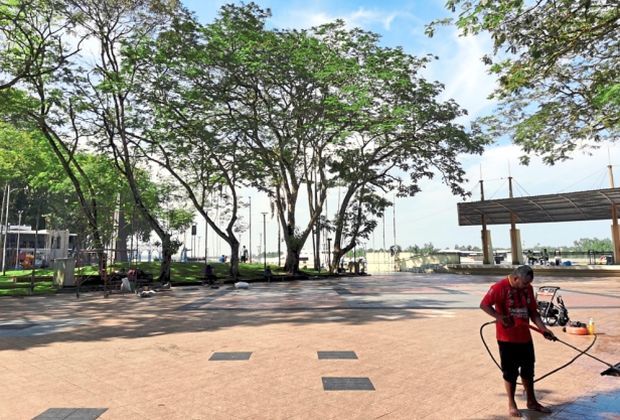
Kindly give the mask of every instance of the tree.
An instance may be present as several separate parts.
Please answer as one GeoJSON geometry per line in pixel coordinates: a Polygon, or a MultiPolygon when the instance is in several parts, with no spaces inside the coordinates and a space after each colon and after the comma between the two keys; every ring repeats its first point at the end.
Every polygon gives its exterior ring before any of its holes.
{"type": "Polygon", "coordinates": [[[241,147],[239,139],[231,135],[218,115],[224,113],[226,104],[218,100],[227,89],[228,81],[214,76],[213,57],[218,55],[228,42],[217,30],[217,25],[203,27],[188,13],[180,13],[172,23],[170,30],[162,32],[157,39],[137,44],[125,51],[128,61],[135,63],[149,63],[139,67],[136,76],[144,87],[138,94],[142,107],[141,134],[130,134],[141,140],[140,152],[142,156],[164,168],[183,189],[196,209],[205,219],[214,232],[230,245],[230,275],[237,279],[239,272],[239,242],[236,236],[239,202],[238,189],[240,185],[239,170],[252,156],[241,147]]]}
{"type": "Polygon", "coordinates": [[[124,0],[94,0],[80,1],[66,0],[78,12],[80,29],[84,37],[98,43],[98,56],[89,58],[93,67],[84,69],[81,76],[75,73],[70,81],[78,102],[74,117],[75,125],[90,131],[91,140],[100,151],[111,154],[117,168],[128,184],[136,208],[162,241],[162,255],[159,278],[162,283],[170,282],[171,257],[180,246],[180,242],[172,240],[171,233],[157,216],[154,209],[149,208],[137,179],[138,168],[136,137],[130,134],[140,129],[135,120],[141,118],[135,111],[135,93],[143,88],[136,81],[135,74],[143,63],[122,59],[123,49],[128,45],[141,43],[146,39],[151,39],[166,27],[178,6],[178,2],[151,0],[128,2],[124,0]]]}
{"type": "MultiPolygon", "coordinates": [[[[25,74],[20,80],[18,85],[0,90],[0,114],[4,120],[20,122],[20,126],[31,130],[36,130],[47,142],[54,155],[73,185],[81,209],[85,217],[92,239],[93,247],[97,253],[99,264],[99,270],[104,279],[104,283],[107,287],[106,266],[106,257],[104,249],[104,242],[100,222],[97,192],[91,179],[77,158],[79,140],[81,136],[74,123],[74,114],[70,113],[69,121],[73,131],[56,130],[53,126],[54,121],[58,122],[58,108],[62,109],[66,104],[62,100],[58,90],[50,82],[52,74],[36,70],[31,73],[25,74]]],[[[70,101],[67,108],[72,109],[72,105],[70,101]]],[[[63,120],[62,127],[67,127],[63,120]]]]}
{"type": "Polygon", "coordinates": [[[53,0],[22,0],[18,1],[4,0],[0,2],[0,67],[2,71],[0,75],[0,90],[7,89],[15,85],[21,80],[27,78],[38,77],[50,74],[62,67],[70,57],[76,53],[78,49],[66,49],[62,37],[66,32],[74,27],[73,19],[59,20],[59,15],[67,11],[64,2],[53,0]]]}
{"type": "MultiPolygon", "coordinates": [[[[521,146],[525,154],[533,152],[542,156],[544,161],[550,164],[570,157],[571,152],[596,146],[602,140],[617,140],[620,124],[620,11],[617,2],[602,0],[539,0],[532,2],[505,0],[492,1],[449,0],[446,7],[459,14],[455,23],[464,35],[488,32],[494,41],[494,57],[485,56],[484,60],[499,80],[499,86],[491,96],[499,101],[499,113],[483,120],[493,134],[510,133],[515,143],[521,146]]],[[[429,26],[428,33],[432,35],[436,21],[429,26]]],[[[530,158],[526,155],[521,158],[526,164],[530,158]]]]}
{"type": "Polygon", "coordinates": [[[460,164],[460,155],[464,153],[480,153],[487,140],[475,128],[470,133],[453,121],[467,113],[452,100],[441,102],[437,99],[444,88],[439,82],[431,83],[422,78],[419,73],[429,61],[429,57],[416,58],[405,53],[399,48],[386,48],[378,45],[378,35],[357,29],[346,30],[342,21],[317,28],[317,34],[330,50],[347,59],[341,63],[346,66],[346,82],[338,86],[342,102],[348,105],[349,118],[353,120],[345,135],[330,145],[329,171],[333,179],[341,183],[344,190],[334,220],[334,241],[330,269],[335,270],[341,258],[362,239],[368,238],[390,202],[383,197],[389,192],[394,192],[400,196],[412,196],[419,191],[418,181],[439,175],[455,194],[466,194],[460,186],[464,179],[464,172],[460,164]]]}
{"type": "Polygon", "coordinates": [[[572,251],[580,252],[584,252],[593,251],[597,253],[604,252],[609,252],[613,249],[613,245],[611,239],[607,238],[603,239],[593,238],[582,238],[573,242],[572,251]]]}
{"type": "MultiPolygon", "coordinates": [[[[88,223],[75,196],[75,188],[44,137],[37,131],[28,131],[0,122],[0,183],[10,182],[12,186],[35,191],[45,196],[45,211],[50,214],[48,228],[67,228],[78,233],[78,248],[83,249],[95,247],[88,229],[88,223]]],[[[137,233],[143,240],[151,233],[150,227],[133,210],[130,190],[120,177],[112,161],[104,156],[81,152],[76,154],[75,159],[83,169],[88,178],[92,180],[96,193],[98,224],[103,243],[110,244],[115,230],[114,213],[127,214],[130,220],[126,223],[119,223],[118,231],[119,239],[115,247],[118,253],[116,260],[127,261],[119,256],[126,253],[128,237],[137,233]]],[[[147,197],[150,207],[157,209],[161,196],[171,194],[164,188],[170,188],[166,184],[158,185],[151,183],[147,173],[143,172],[138,175],[141,190],[148,191],[147,197]]],[[[27,205],[28,194],[20,194],[15,200],[13,207],[24,210],[22,222],[34,226],[36,222],[36,206],[27,205]]]]}
{"type": "Polygon", "coordinates": [[[299,270],[299,253],[319,218],[326,197],[327,183],[325,171],[326,145],[340,134],[349,122],[338,121],[334,111],[339,105],[329,92],[340,69],[332,65],[334,56],[327,47],[305,31],[266,31],[263,23],[270,13],[253,4],[242,6],[223,6],[219,19],[208,27],[208,54],[211,74],[216,76],[222,87],[216,99],[223,105],[218,128],[226,132],[220,138],[231,146],[240,141],[246,154],[253,158],[238,166],[243,180],[253,187],[267,194],[274,205],[287,249],[286,268],[292,273],[299,270]],[[304,188],[310,204],[310,216],[307,224],[298,226],[298,199],[304,188]]]}

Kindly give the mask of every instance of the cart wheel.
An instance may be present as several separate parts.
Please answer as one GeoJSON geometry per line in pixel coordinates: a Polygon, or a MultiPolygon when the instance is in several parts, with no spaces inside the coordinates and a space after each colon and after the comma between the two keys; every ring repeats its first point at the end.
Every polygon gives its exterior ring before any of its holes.
{"type": "Polygon", "coordinates": [[[558,325],[560,326],[564,326],[568,323],[569,319],[567,315],[568,314],[560,314],[559,318],[558,319],[558,325]]]}

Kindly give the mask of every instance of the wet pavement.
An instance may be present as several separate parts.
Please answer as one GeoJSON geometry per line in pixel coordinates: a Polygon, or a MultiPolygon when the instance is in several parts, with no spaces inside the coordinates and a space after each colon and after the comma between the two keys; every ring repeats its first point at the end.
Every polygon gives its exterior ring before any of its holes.
{"type": "MultiPolygon", "coordinates": [[[[498,276],[400,274],[301,281],[282,283],[253,283],[248,291],[224,287],[217,290],[197,287],[177,288],[143,300],[131,294],[103,297],[99,294],[85,294],[78,300],[68,295],[0,299],[0,326],[0,419],[22,419],[66,413],[73,418],[200,419],[477,419],[504,418],[507,411],[501,375],[483,347],[478,330],[490,318],[477,308],[481,298],[498,276]],[[320,354],[349,356],[324,358],[320,354]]],[[[525,418],[585,419],[620,419],[620,378],[599,375],[607,366],[583,355],[570,365],[536,384],[539,399],[554,410],[547,416],[524,409],[524,400],[517,401],[525,418]]],[[[599,335],[590,353],[612,364],[620,362],[620,278],[554,278],[537,277],[533,286],[558,285],[572,319],[585,322],[594,317],[599,335]]],[[[571,360],[578,353],[565,346],[534,337],[537,354],[537,378],[571,360]]],[[[559,338],[582,349],[591,344],[592,336],[572,336],[553,326],[559,338]]],[[[491,327],[482,332],[493,353],[496,347],[491,327]]]]}

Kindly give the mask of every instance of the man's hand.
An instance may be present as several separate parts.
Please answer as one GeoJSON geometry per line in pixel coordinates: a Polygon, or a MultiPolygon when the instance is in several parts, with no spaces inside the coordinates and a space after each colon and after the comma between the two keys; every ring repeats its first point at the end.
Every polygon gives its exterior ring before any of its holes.
{"type": "Polygon", "coordinates": [[[557,337],[553,334],[553,332],[547,329],[548,330],[543,331],[543,335],[545,339],[552,341],[557,341],[557,337]]]}
{"type": "Polygon", "coordinates": [[[515,323],[513,317],[509,315],[503,315],[500,320],[504,327],[508,328],[513,327],[515,323]]]}

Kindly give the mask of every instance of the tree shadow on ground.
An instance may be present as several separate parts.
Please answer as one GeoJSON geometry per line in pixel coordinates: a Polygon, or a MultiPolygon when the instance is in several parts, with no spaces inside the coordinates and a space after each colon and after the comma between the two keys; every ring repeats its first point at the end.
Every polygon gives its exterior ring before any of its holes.
{"type": "Polygon", "coordinates": [[[280,324],[296,325],[337,323],[350,326],[437,316],[436,311],[451,308],[441,296],[450,296],[449,290],[437,291],[437,299],[428,296],[404,295],[402,299],[393,297],[399,290],[393,289],[390,300],[373,290],[377,283],[367,283],[364,290],[358,285],[347,284],[347,291],[343,294],[342,283],[335,281],[321,281],[314,284],[281,284],[275,287],[265,284],[250,290],[240,292],[227,287],[216,290],[196,287],[185,290],[159,293],[150,298],[140,298],[133,294],[116,294],[104,299],[100,293],[84,295],[79,299],[69,296],[53,296],[11,300],[8,310],[0,321],[0,350],[24,350],[61,342],[88,342],[151,337],[180,333],[209,332],[241,326],[260,326],[280,324]],[[10,312],[14,317],[6,316],[10,312]]]}

